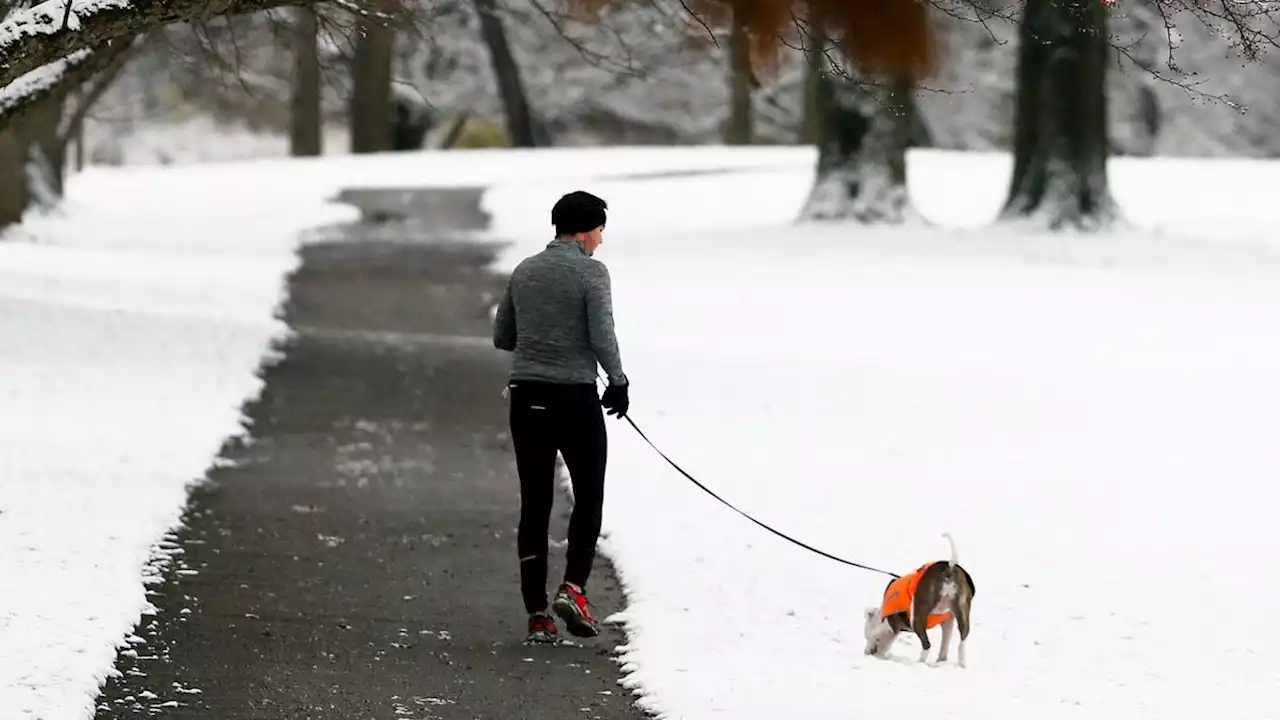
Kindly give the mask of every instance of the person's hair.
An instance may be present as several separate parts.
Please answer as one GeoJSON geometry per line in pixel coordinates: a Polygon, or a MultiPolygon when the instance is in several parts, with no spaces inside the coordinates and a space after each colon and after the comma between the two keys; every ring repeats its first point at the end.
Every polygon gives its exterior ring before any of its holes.
{"type": "Polygon", "coordinates": [[[603,199],[590,193],[578,190],[564,195],[556,202],[551,211],[551,220],[557,236],[566,236],[591,231],[606,224],[607,203],[603,199]]]}

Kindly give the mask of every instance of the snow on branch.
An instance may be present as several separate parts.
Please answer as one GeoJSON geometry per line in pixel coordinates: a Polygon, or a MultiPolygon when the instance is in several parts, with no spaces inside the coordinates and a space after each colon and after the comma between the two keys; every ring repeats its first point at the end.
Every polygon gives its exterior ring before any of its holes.
{"type": "Polygon", "coordinates": [[[88,50],[81,50],[69,56],[29,72],[0,90],[0,117],[9,115],[13,110],[29,104],[34,96],[46,96],[64,80],[69,70],[84,63],[92,53],[88,50]]]}
{"type": "Polygon", "coordinates": [[[16,39],[26,36],[34,36],[49,35],[65,28],[73,31],[81,29],[80,15],[88,16],[109,9],[123,9],[129,6],[131,0],[48,0],[31,8],[15,12],[0,24],[0,47],[4,47],[16,39]]]}
{"type": "Polygon", "coordinates": [[[34,105],[47,98],[64,94],[83,84],[91,78],[121,62],[132,43],[128,40],[119,40],[97,51],[81,50],[29,72],[0,90],[0,131],[4,130],[9,124],[19,119],[34,105]]]}
{"type": "MultiPolygon", "coordinates": [[[[216,16],[247,13],[283,6],[311,4],[310,0],[49,0],[32,8],[11,13],[0,25],[0,86],[11,104],[0,108],[0,120],[17,110],[34,95],[43,95],[39,92],[23,92],[11,90],[10,85],[47,66],[49,74],[67,73],[90,59],[77,53],[101,49],[113,42],[122,42],[148,31],[170,23],[205,19],[216,16]]],[[[45,87],[50,81],[47,76],[36,75],[32,81],[36,87],[45,87]]]]}

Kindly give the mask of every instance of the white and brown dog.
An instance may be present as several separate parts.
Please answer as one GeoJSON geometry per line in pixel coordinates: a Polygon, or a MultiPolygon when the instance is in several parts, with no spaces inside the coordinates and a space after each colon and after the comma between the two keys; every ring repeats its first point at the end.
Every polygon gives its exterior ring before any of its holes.
{"type": "Polygon", "coordinates": [[[891,581],[886,588],[881,606],[866,608],[864,632],[866,643],[865,654],[884,658],[899,633],[911,630],[918,636],[922,647],[919,662],[926,662],[931,645],[926,631],[942,625],[941,646],[936,663],[941,664],[947,660],[949,648],[955,626],[959,625],[960,637],[957,662],[961,668],[966,666],[965,644],[970,630],[970,609],[975,590],[972,579],[967,571],[959,565],[955,541],[949,533],[943,533],[951,547],[951,560],[927,563],[911,573],[891,581]]]}

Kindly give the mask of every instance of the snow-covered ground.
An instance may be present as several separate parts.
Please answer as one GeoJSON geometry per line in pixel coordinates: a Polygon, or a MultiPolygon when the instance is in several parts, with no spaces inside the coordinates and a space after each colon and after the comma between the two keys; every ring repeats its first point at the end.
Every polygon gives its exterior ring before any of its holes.
{"type": "Polygon", "coordinates": [[[289,249],[253,258],[209,259],[190,247],[182,254],[127,249],[88,250],[76,243],[95,231],[90,221],[75,227],[69,222],[48,238],[56,247],[0,242],[0,534],[0,703],[5,716],[49,720],[88,717],[100,681],[114,663],[115,651],[146,606],[143,583],[144,566],[162,535],[178,521],[186,496],[186,484],[203,475],[224,437],[238,432],[239,404],[259,389],[255,369],[277,327],[271,313],[278,296],[280,276],[292,265],[289,249]]]}
{"type": "MultiPolygon", "coordinates": [[[[947,553],[942,531],[952,531],[977,587],[967,669],[918,667],[914,639],[901,639],[890,662],[862,656],[861,609],[877,602],[888,578],[832,563],[767,534],[702,493],[665,463],[623,423],[612,422],[605,531],[628,593],[628,679],[650,707],[672,718],[1234,718],[1280,718],[1280,677],[1267,658],[1280,642],[1280,628],[1245,609],[1280,592],[1279,542],[1273,529],[1280,463],[1274,432],[1280,415],[1280,245],[1265,195],[1280,182],[1280,167],[1253,162],[1116,163],[1113,178],[1119,200],[1134,221],[1167,228],[1082,238],[1021,234],[984,227],[1002,200],[1009,164],[1001,157],[921,154],[911,160],[917,201],[926,215],[964,230],[791,227],[806,188],[805,168],[724,177],[591,184],[612,206],[601,258],[611,268],[624,362],[633,382],[632,417],[664,451],[730,501],[801,540],[862,563],[903,573],[947,553]]],[[[508,267],[543,244],[542,211],[573,182],[498,188],[489,197],[501,232],[528,238],[502,261],[508,267]]]]}
{"type": "MultiPolygon", "coordinates": [[[[160,544],[181,518],[189,483],[201,479],[225,438],[240,433],[240,407],[261,389],[256,369],[285,327],[275,318],[285,275],[296,266],[295,249],[305,228],[356,218],[352,209],[326,203],[339,189],[354,185],[482,183],[495,177],[554,177],[590,171],[598,156],[582,153],[506,155],[451,155],[233,163],[175,168],[91,169],[70,179],[64,213],[33,217],[0,239],[0,579],[0,717],[64,720],[92,717],[95,694],[141,614],[148,611],[144,582],[172,553],[160,544]]],[[[669,152],[618,151],[609,166],[616,172],[695,169],[707,165],[706,156],[680,150],[669,152]]],[[[750,166],[795,160],[793,155],[767,150],[724,159],[725,163],[750,166]]]]}
{"type": "Polygon", "coordinates": [[[649,706],[673,718],[977,717],[1276,718],[1277,677],[1265,655],[1280,639],[1275,624],[1233,622],[1280,589],[1275,540],[1267,532],[1280,457],[1272,436],[1280,400],[1280,257],[1267,202],[1280,170],[1266,163],[1116,161],[1112,175],[1118,199],[1136,223],[1167,228],[1094,237],[1047,237],[988,229],[1006,185],[1007,158],[924,153],[912,157],[913,188],[919,209],[951,230],[796,227],[788,223],[804,199],[813,157],[809,149],[492,151],[89,171],[72,178],[66,217],[33,220],[25,230],[41,243],[0,243],[0,577],[24,591],[0,593],[0,706],[17,716],[58,720],[90,716],[95,689],[145,605],[146,564],[224,438],[238,431],[239,405],[259,389],[253,372],[280,325],[271,317],[301,229],[354,215],[324,202],[341,186],[489,184],[496,235],[521,241],[500,261],[507,267],[548,240],[548,208],[560,192],[584,186],[610,201],[612,221],[599,257],[611,267],[624,359],[634,382],[633,417],[671,456],[737,505],[801,539],[851,559],[901,572],[946,553],[941,531],[954,532],[978,587],[967,671],[917,667],[909,639],[900,642],[893,662],[862,657],[860,610],[877,600],[886,579],[805,554],[717,505],[669,468],[622,423],[613,422],[605,544],[628,588],[628,679],[649,706]],[[737,172],[592,181],[588,177],[709,169],[737,172]]]}
{"type": "Polygon", "coordinates": [[[156,546],[179,521],[189,483],[203,476],[225,438],[239,433],[240,405],[261,388],[254,371],[283,327],[273,316],[285,274],[294,267],[296,234],[310,219],[282,205],[266,218],[251,192],[216,206],[205,192],[153,175],[147,186],[114,183],[115,175],[103,173],[72,182],[67,215],[35,218],[0,244],[0,578],[0,706],[5,717],[56,720],[91,717],[98,684],[113,665],[116,652],[148,606],[142,581],[170,554],[156,546]]]}

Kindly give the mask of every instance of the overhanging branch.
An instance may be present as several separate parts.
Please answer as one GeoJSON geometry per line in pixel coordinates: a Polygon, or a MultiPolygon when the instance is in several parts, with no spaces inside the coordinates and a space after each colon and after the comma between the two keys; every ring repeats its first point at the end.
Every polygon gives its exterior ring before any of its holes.
{"type": "MultiPolygon", "coordinates": [[[[64,118],[59,129],[59,143],[65,145],[72,136],[76,134],[90,111],[115,81],[123,70],[137,45],[136,41],[123,41],[112,44],[109,48],[97,52],[104,65],[100,71],[84,79],[92,81],[77,100],[74,110],[64,118]]],[[[67,91],[73,89],[68,86],[67,91]]]]}
{"type": "Polygon", "coordinates": [[[97,53],[81,49],[70,56],[41,67],[0,90],[0,131],[4,130],[11,124],[22,118],[34,105],[46,99],[67,93],[109,67],[117,60],[118,54],[112,44],[97,53]]]}
{"type": "Polygon", "coordinates": [[[0,87],[5,87],[36,69],[72,56],[81,51],[101,49],[111,42],[125,40],[170,23],[205,19],[220,15],[250,13],[276,7],[314,4],[309,0],[71,0],[75,5],[67,23],[63,23],[64,7],[63,2],[47,2],[25,11],[19,11],[0,25],[0,87]]]}

